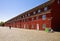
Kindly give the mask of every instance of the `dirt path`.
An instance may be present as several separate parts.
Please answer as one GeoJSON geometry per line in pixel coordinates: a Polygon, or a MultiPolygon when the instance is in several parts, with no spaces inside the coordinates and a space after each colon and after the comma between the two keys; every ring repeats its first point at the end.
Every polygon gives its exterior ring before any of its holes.
{"type": "Polygon", "coordinates": [[[0,27],[0,41],[60,41],[60,32],[49,33],[42,31],[31,30],[21,29],[17,28],[13,28],[10,30],[9,28],[5,27],[1,28],[3,27],[0,27]]]}

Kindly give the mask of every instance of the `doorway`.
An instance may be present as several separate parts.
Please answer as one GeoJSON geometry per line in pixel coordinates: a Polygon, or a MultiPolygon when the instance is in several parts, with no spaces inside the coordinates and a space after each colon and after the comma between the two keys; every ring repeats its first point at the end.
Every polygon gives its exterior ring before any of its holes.
{"type": "Polygon", "coordinates": [[[37,24],[37,30],[39,30],[39,24],[37,24]]]}

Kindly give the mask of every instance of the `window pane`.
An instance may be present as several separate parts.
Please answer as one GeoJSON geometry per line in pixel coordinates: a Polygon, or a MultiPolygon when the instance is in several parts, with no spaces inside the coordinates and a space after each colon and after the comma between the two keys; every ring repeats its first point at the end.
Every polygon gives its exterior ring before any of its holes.
{"type": "Polygon", "coordinates": [[[45,28],[46,28],[46,24],[43,24],[42,27],[45,28]]]}
{"type": "Polygon", "coordinates": [[[47,7],[46,8],[45,6],[44,11],[47,11],[47,7]]]}
{"type": "Polygon", "coordinates": [[[33,14],[36,14],[36,12],[33,12],[33,14]]]}
{"type": "Polygon", "coordinates": [[[24,19],[24,16],[23,17],[24,19]]]}
{"type": "Polygon", "coordinates": [[[42,12],[40,11],[42,10],[38,10],[38,13],[42,12]]]}
{"type": "Polygon", "coordinates": [[[30,14],[27,15],[30,16],[30,14]]]}
{"type": "Polygon", "coordinates": [[[25,16],[27,16],[26,14],[25,16]]]}
{"type": "Polygon", "coordinates": [[[36,20],[38,20],[38,16],[37,15],[36,20]]]}
{"type": "Polygon", "coordinates": [[[32,23],[32,28],[34,28],[34,25],[32,23]]]}
{"type": "Polygon", "coordinates": [[[35,18],[32,18],[32,22],[34,19],[35,18]]]}
{"type": "Polygon", "coordinates": [[[43,15],[42,18],[42,20],[46,20],[46,15],[43,15]]]}

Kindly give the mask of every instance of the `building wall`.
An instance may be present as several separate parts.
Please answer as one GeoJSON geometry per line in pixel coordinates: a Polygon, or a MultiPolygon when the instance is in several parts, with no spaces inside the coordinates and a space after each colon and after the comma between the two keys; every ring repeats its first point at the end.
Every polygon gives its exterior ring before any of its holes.
{"type": "MultiPolygon", "coordinates": [[[[60,3],[58,4],[58,0],[54,0],[56,1],[51,5],[52,12],[51,10],[52,14],[52,28],[55,29],[59,29],[60,31],[60,3]]],[[[60,2],[60,0],[59,1],[60,2]]]]}
{"type": "MultiPolygon", "coordinates": [[[[10,22],[5,24],[5,26],[10,26],[18,28],[21,28],[30,29],[43,30],[46,28],[53,28],[54,29],[55,27],[55,30],[57,26],[60,27],[60,21],[59,23],[60,19],[59,20],[60,16],[60,13],[59,15],[60,11],[60,4],[57,4],[57,0],[55,0],[53,3],[48,6],[45,7],[48,7],[48,10],[46,11],[44,11],[45,6],[43,9],[42,7],[41,9],[41,13],[36,12],[39,10],[37,9],[35,9],[30,12],[30,14],[29,19],[28,16],[26,16],[28,14],[22,16],[24,16],[24,17],[24,19],[19,20],[10,22]],[[46,15],[46,19],[44,21],[42,18],[43,15],[46,15]],[[35,10],[36,14],[34,15],[33,13],[35,10]],[[38,19],[35,18],[38,16],[38,19]],[[34,18],[33,20],[32,22],[32,18],[34,18]],[[45,26],[47,27],[43,27],[43,25],[45,26]],[[26,19],[25,17],[26,17],[27,17],[26,19]]],[[[19,18],[18,16],[17,19],[19,18]]],[[[60,1],[60,0],[59,0],[59,1],[60,1]]]]}
{"type": "Polygon", "coordinates": [[[47,24],[46,25],[47,28],[51,27],[51,23],[50,16],[51,18],[50,12],[49,10],[47,14],[42,13],[44,14],[40,15],[39,14],[37,21],[36,18],[37,16],[32,17],[30,18],[26,18],[24,23],[24,18],[23,20],[15,21],[14,21],[10,23],[7,24],[9,25],[5,24],[8,26],[17,27],[15,28],[19,28],[32,29],[36,29],[37,31],[37,23],[39,26],[38,25],[39,29],[40,30],[44,30],[46,28],[43,28],[43,24],[47,24]],[[46,19],[44,20],[42,20],[42,16],[45,15],[46,15],[46,19]],[[34,18],[33,22],[32,19],[32,18],[34,18]],[[33,28],[32,26],[33,24],[33,28]],[[27,22],[27,20],[28,20],[28,21],[27,22]]]}

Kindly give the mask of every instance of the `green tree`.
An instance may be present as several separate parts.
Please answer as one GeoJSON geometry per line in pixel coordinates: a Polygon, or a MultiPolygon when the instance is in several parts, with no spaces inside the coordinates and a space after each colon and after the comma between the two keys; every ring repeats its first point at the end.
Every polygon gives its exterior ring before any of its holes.
{"type": "Polygon", "coordinates": [[[4,22],[0,22],[0,26],[4,26],[4,22]]]}

